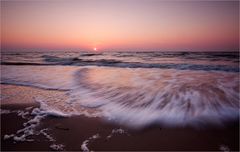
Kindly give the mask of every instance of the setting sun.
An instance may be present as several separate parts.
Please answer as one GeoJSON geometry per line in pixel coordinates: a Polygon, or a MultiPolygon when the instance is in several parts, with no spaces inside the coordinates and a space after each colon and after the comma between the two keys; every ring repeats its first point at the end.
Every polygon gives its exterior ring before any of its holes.
{"type": "Polygon", "coordinates": [[[0,151],[111,151],[189,151],[240,151],[239,137],[240,115],[240,77],[239,8],[240,0],[20,0],[0,0],[0,23],[1,27],[0,38],[0,124],[1,132],[0,151]]]}

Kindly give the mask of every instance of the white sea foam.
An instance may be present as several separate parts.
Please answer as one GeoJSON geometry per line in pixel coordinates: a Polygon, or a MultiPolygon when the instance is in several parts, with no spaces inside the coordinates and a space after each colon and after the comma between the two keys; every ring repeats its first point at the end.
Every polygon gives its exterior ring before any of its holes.
{"type": "Polygon", "coordinates": [[[49,128],[39,128],[39,126],[42,120],[49,115],[60,116],[62,117],[64,115],[56,113],[53,111],[49,112],[49,108],[47,109],[46,110],[47,105],[45,103],[41,102],[40,101],[40,106],[41,107],[32,109],[34,107],[29,107],[24,109],[27,110],[32,110],[31,112],[27,111],[17,110],[10,111],[11,113],[15,113],[23,118],[28,120],[27,122],[23,123],[23,128],[18,130],[17,131],[16,133],[8,135],[4,135],[4,140],[8,140],[12,139],[15,142],[30,142],[34,141],[34,135],[35,137],[41,135],[43,135],[49,142],[53,142],[52,143],[49,147],[53,150],[63,150],[64,146],[65,145],[59,144],[57,144],[56,141],[50,133],[49,135],[49,128]]]}
{"type": "Polygon", "coordinates": [[[0,113],[3,114],[7,114],[12,113],[12,111],[4,109],[0,109],[0,113]]]}
{"type": "Polygon", "coordinates": [[[3,114],[18,113],[16,114],[24,119],[25,119],[29,118],[27,117],[29,114],[29,112],[28,111],[20,110],[14,110],[0,109],[0,113],[3,114]]]}
{"type": "Polygon", "coordinates": [[[220,151],[226,152],[230,152],[230,150],[228,146],[224,145],[220,145],[219,148],[220,151]]]}
{"type": "Polygon", "coordinates": [[[118,129],[113,129],[112,132],[105,138],[107,139],[111,138],[114,134],[126,134],[128,133],[124,130],[120,128],[118,129]]]}
{"type": "Polygon", "coordinates": [[[86,140],[82,143],[81,148],[84,152],[88,152],[89,150],[87,146],[87,145],[89,141],[90,140],[86,140]]]}
{"type": "Polygon", "coordinates": [[[59,117],[67,117],[72,115],[70,114],[64,113],[64,112],[59,109],[60,110],[56,110],[53,106],[50,106],[45,102],[41,100],[36,100],[36,102],[40,103],[40,108],[37,108],[33,109],[32,114],[35,115],[39,115],[39,114],[44,116],[49,115],[59,117]]]}
{"type": "Polygon", "coordinates": [[[35,116],[31,119],[22,125],[25,127],[21,129],[16,132],[16,134],[13,139],[16,141],[30,141],[34,139],[31,139],[27,138],[29,137],[36,134],[36,128],[40,123],[40,121],[47,115],[37,115],[35,116]]]}
{"type": "Polygon", "coordinates": [[[47,139],[52,142],[55,142],[56,141],[52,136],[47,133],[47,131],[50,129],[46,128],[41,130],[40,129],[39,134],[40,134],[44,135],[46,139],[47,139]]]}
{"type": "Polygon", "coordinates": [[[87,139],[88,140],[83,141],[82,146],[81,144],[81,149],[85,152],[89,152],[90,151],[88,147],[86,146],[90,143],[89,142],[95,141],[94,140],[101,137],[100,136],[99,134],[96,134],[92,136],[87,139]]]}
{"type": "Polygon", "coordinates": [[[4,135],[4,140],[9,139],[15,136],[14,134],[6,135],[8,134],[4,135]]]}
{"type": "Polygon", "coordinates": [[[29,112],[27,111],[18,110],[18,116],[20,116],[24,119],[27,119],[27,117],[25,116],[29,115],[29,112]]]}
{"type": "Polygon", "coordinates": [[[181,125],[179,126],[191,125],[195,126],[207,124],[214,124],[223,125],[224,121],[228,120],[235,119],[239,116],[239,101],[238,86],[239,82],[237,74],[220,72],[188,71],[169,70],[137,69],[131,70],[127,69],[99,68],[94,68],[90,69],[84,69],[76,73],[75,82],[77,83],[71,92],[71,98],[77,103],[87,108],[92,108],[99,109],[102,113],[103,116],[110,120],[134,127],[143,127],[146,125],[153,123],[159,123],[163,125],[181,125]]]}
{"type": "MultiPolygon", "coordinates": [[[[40,123],[44,118],[50,114],[51,115],[57,115],[59,114],[55,114],[54,111],[48,112],[48,109],[46,109],[47,105],[45,103],[41,102],[40,104],[40,108],[37,108],[31,109],[34,107],[27,107],[26,110],[30,110],[32,109],[32,112],[20,110],[15,110],[11,111],[7,110],[3,110],[6,111],[3,113],[16,113],[19,117],[20,115],[23,119],[27,119],[28,121],[22,124],[24,128],[20,129],[14,134],[9,135],[5,135],[4,137],[5,141],[7,139],[13,138],[12,139],[17,142],[30,141],[34,141],[32,137],[31,139],[31,136],[38,135],[42,134],[44,136],[50,141],[55,141],[55,139],[47,133],[48,129],[47,128],[39,130],[37,130],[37,128],[40,124],[40,123]]],[[[1,111],[3,111],[2,109],[1,111]]],[[[62,117],[62,114],[61,115],[62,117]]]]}
{"type": "Polygon", "coordinates": [[[51,147],[50,148],[53,150],[60,151],[65,150],[63,149],[65,146],[61,144],[53,144],[49,146],[51,147]]]}

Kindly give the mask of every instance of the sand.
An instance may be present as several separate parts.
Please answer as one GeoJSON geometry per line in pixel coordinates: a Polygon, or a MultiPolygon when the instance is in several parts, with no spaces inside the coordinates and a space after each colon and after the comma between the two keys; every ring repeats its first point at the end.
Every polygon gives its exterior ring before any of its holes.
{"type": "Polygon", "coordinates": [[[96,151],[103,150],[140,150],[144,151],[149,150],[219,150],[225,151],[228,150],[235,151],[239,150],[239,122],[233,122],[228,124],[224,127],[214,127],[198,129],[189,127],[179,128],[164,128],[160,126],[151,126],[140,130],[136,130],[108,122],[105,121],[99,118],[90,118],[83,116],[63,117],[47,116],[42,119],[37,127],[33,129],[39,131],[46,128],[49,130],[45,132],[55,141],[51,141],[42,134],[29,136],[29,138],[34,139],[34,141],[16,141],[11,138],[7,139],[4,139],[5,135],[15,134],[18,130],[23,128],[23,123],[28,121],[35,116],[27,115],[29,119],[25,119],[19,114],[19,111],[32,111],[32,109],[39,107],[38,103],[34,102],[35,97],[41,94],[42,96],[63,95],[62,91],[46,90],[23,86],[5,85],[1,85],[1,109],[13,111],[18,111],[18,112],[8,113],[1,113],[1,150],[4,151],[18,150],[27,151],[58,150],[74,151],[77,150],[92,150],[96,151]],[[25,108],[30,107],[28,110],[25,108]]]}
{"type": "Polygon", "coordinates": [[[30,87],[26,86],[18,86],[6,84],[2,84],[0,85],[1,89],[1,105],[18,104],[36,104],[35,99],[40,96],[48,97],[57,96],[64,96],[64,92],[62,91],[51,90],[47,90],[43,89],[30,87]]]}

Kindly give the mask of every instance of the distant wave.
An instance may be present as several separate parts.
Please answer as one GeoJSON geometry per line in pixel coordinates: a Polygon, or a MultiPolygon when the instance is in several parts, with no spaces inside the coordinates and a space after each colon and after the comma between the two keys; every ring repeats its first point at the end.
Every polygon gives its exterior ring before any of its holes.
{"type": "Polygon", "coordinates": [[[117,57],[145,57],[162,58],[178,58],[187,59],[204,60],[231,60],[235,59],[238,60],[239,58],[239,52],[159,52],[155,51],[157,52],[122,52],[114,53],[113,55],[117,57]]]}
{"type": "Polygon", "coordinates": [[[95,56],[102,55],[102,53],[83,53],[79,56],[95,56]]]}
{"type": "Polygon", "coordinates": [[[190,70],[218,71],[233,72],[239,72],[239,53],[237,52],[52,52],[45,53],[47,52],[17,53],[6,53],[6,52],[2,54],[1,63],[3,65],[33,65],[38,66],[59,65],[82,66],[106,66],[110,67],[133,68],[154,68],[167,69],[190,70]]]}
{"type": "Polygon", "coordinates": [[[1,65],[34,65],[38,66],[47,65],[56,65],[58,64],[45,63],[41,63],[27,62],[1,62],[1,65]]]}
{"type": "Polygon", "coordinates": [[[83,66],[106,66],[111,67],[132,68],[154,68],[167,69],[188,70],[195,70],[212,71],[216,71],[235,72],[239,72],[239,67],[235,67],[224,65],[205,65],[197,64],[177,63],[150,63],[130,62],[124,62],[119,60],[109,59],[101,59],[97,60],[89,59],[69,58],[48,57],[44,60],[47,62],[42,63],[22,62],[1,62],[2,65],[30,65],[41,66],[58,65],[62,65],[83,66]]]}

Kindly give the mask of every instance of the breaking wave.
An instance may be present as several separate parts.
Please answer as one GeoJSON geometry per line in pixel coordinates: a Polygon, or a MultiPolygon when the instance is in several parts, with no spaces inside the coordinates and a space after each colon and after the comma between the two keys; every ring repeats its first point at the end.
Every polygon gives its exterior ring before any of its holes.
{"type": "Polygon", "coordinates": [[[77,85],[71,92],[71,97],[82,106],[89,108],[95,108],[102,112],[102,113],[107,119],[111,120],[134,127],[139,127],[154,123],[158,123],[164,125],[175,125],[177,126],[207,124],[222,124],[226,120],[236,119],[238,117],[239,109],[239,100],[238,87],[239,81],[237,75],[222,73],[210,73],[193,71],[161,70],[145,70],[139,69],[133,70],[129,69],[125,70],[113,69],[82,69],[76,73],[75,78],[77,85]]]}
{"type": "Polygon", "coordinates": [[[41,67],[31,66],[2,66],[4,72],[1,79],[1,83],[19,84],[24,83],[30,86],[45,86],[42,88],[61,89],[65,89],[65,95],[67,98],[59,96],[50,97],[46,98],[42,97],[39,100],[46,105],[48,113],[54,113],[63,114],[63,116],[84,115],[91,117],[100,117],[118,123],[136,128],[140,128],[153,124],[157,124],[171,126],[184,126],[188,125],[197,127],[211,124],[216,125],[223,125],[227,121],[235,120],[239,118],[239,79],[237,73],[184,70],[167,69],[133,68],[90,67],[85,68],[68,66],[45,66],[41,67]]]}

